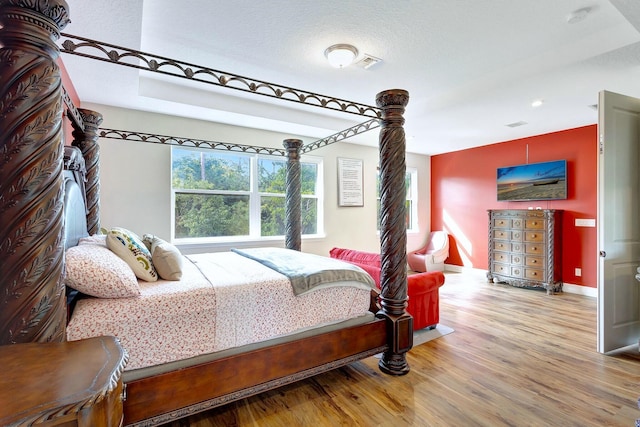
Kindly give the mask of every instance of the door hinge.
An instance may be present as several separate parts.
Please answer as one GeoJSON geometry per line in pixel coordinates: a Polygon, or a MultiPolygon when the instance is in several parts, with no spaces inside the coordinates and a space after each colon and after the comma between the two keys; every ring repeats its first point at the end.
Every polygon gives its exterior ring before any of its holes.
{"type": "Polygon", "coordinates": [[[604,139],[602,133],[599,138],[599,154],[603,154],[604,148],[604,139]]]}

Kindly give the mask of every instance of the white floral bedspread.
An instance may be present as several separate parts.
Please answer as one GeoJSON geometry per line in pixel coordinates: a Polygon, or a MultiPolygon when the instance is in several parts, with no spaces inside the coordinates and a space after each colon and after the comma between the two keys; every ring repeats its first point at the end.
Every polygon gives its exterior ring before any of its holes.
{"type": "Polygon", "coordinates": [[[140,282],[141,295],[135,298],[113,299],[88,298],[78,301],[67,329],[68,341],[103,335],[115,335],[130,354],[126,371],[187,358],[272,338],[316,325],[340,321],[363,315],[369,309],[370,291],[351,286],[324,288],[299,296],[294,295],[290,282],[286,277],[255,261],[231,252],[223,252],[185,256],[182,281],[140,282]]]}

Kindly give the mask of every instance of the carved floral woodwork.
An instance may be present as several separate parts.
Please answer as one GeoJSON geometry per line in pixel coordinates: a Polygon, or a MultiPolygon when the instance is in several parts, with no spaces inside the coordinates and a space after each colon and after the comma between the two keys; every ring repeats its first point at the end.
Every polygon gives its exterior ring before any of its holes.
{"type": "Polygon", "coordinates": [[[66,314],[64,287],[61,281],[64,251],[62,243],[62,175],[63,159],[62,122],[62,87],[59,69],[55,61],[60,52],[55,42],[68,22],[68,6],[64,0],[35,1],[1,0],[0,5],[0,262],[0,344],[21,343],[40,341],[62,341],[64,337],[66,314]]]}

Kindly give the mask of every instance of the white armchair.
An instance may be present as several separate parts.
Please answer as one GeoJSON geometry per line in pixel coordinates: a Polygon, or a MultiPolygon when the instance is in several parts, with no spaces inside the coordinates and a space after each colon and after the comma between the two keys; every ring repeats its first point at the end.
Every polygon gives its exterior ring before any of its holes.
{"type": "Polygon", "coordinates": [[[407,259],[410,269],[417,272],[434,271],[444,271],[444,263],[449,255],[449,243],[448,234],[444,231],[432,231],[424,247],[416,251],[411,252],[407,254],[407,259]]]}

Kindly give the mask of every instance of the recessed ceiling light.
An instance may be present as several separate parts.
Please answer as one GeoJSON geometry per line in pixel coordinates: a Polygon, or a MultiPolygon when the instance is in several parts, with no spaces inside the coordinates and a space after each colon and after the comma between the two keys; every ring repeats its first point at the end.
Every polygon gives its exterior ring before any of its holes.
{"type": "Polygon", "coordinates": [[[521,121],[517,121],[519,122],[515,122],[505,125],[512,128],[522,126],[528,124],[527,122],[521,121]]]}
{"type": "Polygon", "coordinates": [[[579,22],[585,19],[591,11],[591,7],[585,7],[574,11],[567,16],[567,23],[572,24],[579,22]]]}
{"type": "Polygon", "coordinates": [[[540,107],[544,102],[545,101],[541,99],[537,99],[537,100],[532,101],[531,105],[533,108],[540,107]]]}

